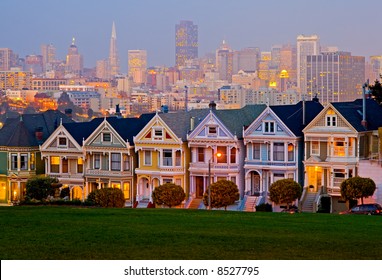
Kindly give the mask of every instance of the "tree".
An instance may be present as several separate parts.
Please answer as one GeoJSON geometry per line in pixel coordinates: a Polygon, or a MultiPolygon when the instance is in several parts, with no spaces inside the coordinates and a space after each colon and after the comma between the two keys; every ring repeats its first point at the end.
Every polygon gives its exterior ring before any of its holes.
{"type": "Polygon", "coordinates": [[[355,177],[352,177],[345,180],[340,184],[341,196],[346,200],[357,200],[361,198],[361,202],[363,205],[363,199],[365,196],[365,198],[373,195],[375,190],[376,190],[376,185],[374,181],[372,179],[368,178],[358,177],[359,176],[355,177]]]}
{"type": "Polygon", "coordinates": [[[377,79],[374,84],[375,85],[370,85],[369,88],[371,90],[371,94],[376,101],[380,104],[382,103],[382,86],[381,84],[377,79]]]}
{"type": "MultiPolygon", "coordinates": [[[[211,204],[211,208],[219,208],[224,207],[226,211],[228,205],[231,205],[235,203],[235,201],[239,199],[239,191],[237,185],[231,181],[225,180],[220,180],[210,185],[211,198],[210,196],[211,204]]],[[[205,206],[209,207],[209,193],[207,189],[203,196],[203,202],[205,206]]]]}
{"type": "Polygon", "coordinates": [[[87,200],[88,202],[92,202],[96,205],[101,207],[112,208],[123,208],[125,204],[125,200],[123,192],[120,189],[116,188],[101,188],[103,189],[98,189],[93,192],[90,193],[87,200]]]}
{"type": "Polygon", "coordinates": [[[57,178],[47,177],[43,177],[39,176],[37,177],[29,178],[26,184],[26,198],[29,199],[33,199],[40,200],[45,199],[49,196],[54,196],[56,192],[56,190],[58,190],[60,186],[59,182],[57,178]]]}
{"type": "Polygon", "coordinates": [[[286,203],[287,205],[287,209],[289,209],[292,202],[301,197],[302,193],[302,188],[300,184],[291,179],[281,179],[271,184],[269,191],[270,193],[270,200],[273,202],[277,204],[281,204],[286,203]]]}
{"type": "Polygon", "coordinates": [[[155,188],[152,194],[152,197],[155,204],[160,205],[165,205],[171,208],[171,207],[180,205],[185,198],[185,193],[182,187],[173,183],[166,183],[164,184],[159,186],[155,188]]]}

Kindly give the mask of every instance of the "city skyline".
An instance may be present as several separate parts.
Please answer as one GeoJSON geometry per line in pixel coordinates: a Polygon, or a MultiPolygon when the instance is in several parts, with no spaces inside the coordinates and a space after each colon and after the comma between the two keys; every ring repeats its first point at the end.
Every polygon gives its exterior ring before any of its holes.
{"type": "Polygon", "coordinates": [[[198,26],[199,56],[215,52],[223,40],[227,41],[231,48],[239,50],[248,47],[258,47],[263,51],[269,51],[272,45],[287,44],[296,44],[296,37],[301,34],[308,35],[317,34],[320,38],[320,45],[337,46],[339,50],[349,51],[353,54],[367,57],[382,54],[382,36],[372,36],[377,33],[377,17],[373,17],[370,11],[382,9],[382,2],[377,0],[355,1],[336,0],[329,3],[320,3],[316,5],[311,1],[295,0],[291,2],[273,0],[263,4],[248,0],[231,1],[225,0],[195,1],[189,2],[172,0],[152,1],[154,0],[139,1],[131,0],[127,1],[113,0],[106,3],[102,2],[68,0],[63,7],[62,2],[42,0],[32,2],[23,0],[16,2],[9,0],[3,0],[0,4],[0,9],[5,11],[3,18],[4,23],[0,26],[1,47],[11,49],[22,57],[32,54],[40,54],[41,44],[52,44],[57,48],[56,57],[63,60],[73,37],[75,37],[78,50],[84,57],[84,67],[95,67],[96,61],[108,58],[110,43],[110,26],[114,21],[118,32],[117,50],[118,48],[121,71],[127,72],[127,50],[139,49],[147,50],[148,66],[160,65],[175,66],[175,25],[182,20],[190,20],[198,26]]]}

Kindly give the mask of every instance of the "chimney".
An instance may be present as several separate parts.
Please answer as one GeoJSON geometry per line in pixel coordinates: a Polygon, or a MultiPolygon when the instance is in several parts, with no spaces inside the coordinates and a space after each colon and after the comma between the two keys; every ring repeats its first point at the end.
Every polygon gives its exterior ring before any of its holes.
{"type": "Polygon", "coordinates": [[[68,118],[72,118],[72,109],[68,108],[66,109],[65,110],[65,114],[68,118]]]}
{"type": "Polygon", "coordinates": [[[35,135],[36,139],[38,142],[42,142],[43,138],[43,127],[39,127],[35,128],[35,135]]]}
{"type": "Polygon", "coordinates": [[[209,104],[209,109],[212,110],[216,110],[216,103],[213,101],[212,100],[209,104]]]}
{"type": "Polygon", "coordinates": [[[191,117],[190,120],[190,131],[193,131],[195,127],[195,117],[191,117]]]}
{"type": "Polygon", "coordinates": [[[116,111],[115,116],[116,114],[117,118],[121,118],[122,116],[120,110],[119,104],[116,104],[116,111]]]}
{"type": "Polygon", "coordinates": [[[305,100],[303,97],[302,104],[302,109],[303,113],[302,111],[303,115],[302,124],[304,127],[306,124],[306,107],[305,100]]]}

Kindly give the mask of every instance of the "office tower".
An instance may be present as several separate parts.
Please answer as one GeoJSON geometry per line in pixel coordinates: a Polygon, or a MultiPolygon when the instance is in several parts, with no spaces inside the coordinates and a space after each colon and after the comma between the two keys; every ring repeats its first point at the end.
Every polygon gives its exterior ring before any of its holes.
{"type": "Polygon", "coordinates": [[[110,77],[109,72],[109,61],[106,59],[102,60],[98,60],[96,63],[96,78],[97,78],[104,81],[107,80],[109,80],[110,77]]]}
{"type": "Polygon", "coordinates": [[[128,73],[129,77],[132,77],[133,83],[139,85],[145,84],[146,82],[147,60],[147,51],[145,50],[128,50],[128,73]]]}
{"type": "Polygon", "coordinates": [[[259,59],[260,50],[257,48],[250,47],[252,48],[246,48],[239,51],[235,51],[234,56],[234,62],[233,73],[235,74],[242,70],[245,72],[253,72],[257,70],[258,63],[259,59]]]}
{"type": "Polygon", "coordinates": [[[56,59],[55,55],[56,51],[56,48],[51,44],[43,44],[45,45],[41,45],[41,53],[43,60],[43,71],[52,70],[53,66],[53,62],[54,63],[56,59]]]}
{"type": "Polygon", "coordinates": [[[72,43],[69,48],[68,53],[66,57],[66,72],[72,74],[76,76],[80,76],[82,75],[83,67],[83,60],[82,55],[79,54],[77,46],[75,44],[75,38],[72,38],[72,43]]]}
{"type": "Polygon", "coordinates": [[[110,77],[111,78],[112,78],[119,74],[119,62],[117,48],[117,40],[115,24],[114,21],[112,25],[112,30],[110,44],[109,57],[110,77]]]}
{"type": "Polygon", "coordinates": [[[192,21],[181,20],[179,24],[176,25],[175,30],[175,59],[176,67],[185,66],[185,61],[191,59],[198,58],[198,26],[193,24],[192,21]]]}
{"type": "Polygon", "coordinates": [[[370,70],[367,76],[370,82],[370,84],[375,84],[373,83],[377,80],[381,81],[382,69],[382,55],[378,56],[377,55],[373,56],[370,56],[370,60],[369,64],[370,66],[370,70]]]}
{"type": "Polygon", "coordinates": [[[280,51],[280,64],[279,66],[280,76],[283,75],[283,76],[288,75],[287,84],[283,85],[287,87],[285,89],[298,85],[297,84],[297,50],[295,44],[294,46],[290,45],[283,45],[280,51]]]}
{"type": "Polygon", "coordinates": [[[15,54],[11,49],[7,48],[0,48],[0,71],[7,71],[14,67],[18,66],[18,55],[15,54]]]}
{"type": "Polygon", "coordinates": [[[222,80],[227,80],[228,82],[232,82],[233,68],[233,56],[234,52],[233,51],[224,40],[223,40],[222,44],[219,49],[216,50],[216,65],[217,71],[219,74],[219,79],[222,80]]]}
{"type": "Polygon", "coordinates": [[[316,35],[307,36],[303,35],[299,35],[297,38],[297,86],[300,90],[301,96],[306,95],[306,57],[309,55],[318,55],[320,51],[319,48],[319,37],[316,35]]]}
{"type": "Polygon", "coordinates": [[[271,68],[276,68],[278,69],[280,65],[281,57],[281,52],[282,46],[280,45],[273,45],[271,49],[271,65],[270,63],[271,68]]]}
{"type": "Polygon", "coordinates": [[[307,55],[306,60],[307,94],[311,100],[316,94],[322,104],[326,104],[330,102],[338,102],[351,101],[362,97],[362,84],[364,83],[365,71],[365,57],[359,56],[352,56],[350,52],[337,52],[333,53],[324,53],[317,55],[307,55]]]}
{"type": "Polygon", "coordinates": [[[30,72],[33,74],[41,74],[43,71],[43,56],[41,55],[27,55],[25,61],[25,67],[24,65],[25,70],[30,72]]]}

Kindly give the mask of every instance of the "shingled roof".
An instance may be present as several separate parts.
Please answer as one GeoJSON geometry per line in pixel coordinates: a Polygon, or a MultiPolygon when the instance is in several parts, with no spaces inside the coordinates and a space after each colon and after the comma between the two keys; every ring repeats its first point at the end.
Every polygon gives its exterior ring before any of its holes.
{"type": "Polygon", "coordinates": [[[57,110],[49,110],[45,112],[37,114],[25,114],[15,118],[8,118],[0,132],[0,146],[17,147],[36,147],[43,143],[57,127],[61,121],[64,123],[69,122],[73,122],[73,120],[57,110]],[[42,136],[41,140],[36,139],[36,130],[40,130],[42,136]]]}
{"type": "Polygon", "coordinates": [[[290,105],[279,105],[269,106],[272,110],[282,121],[296,136],[301,136],[303,135],[302,131],[305,127],[308,124],[322,111],[323,107],[319,102],[314,101],[301,101],[296,104],[290,105]],[[305,122],[303,119],[303,103],[305,102],[305,122]]]}
{"type": "Polygon", "coordinates": [[[335,102],[331,104],[358,132],[376,130],[380,127],[382,127],[382,109],[380,105],[376,101],[372,99],[365,99],[366,107],[366,115],[367,127],[365,128],[361,123],[363,116],[363,99],[358,99],[351,102],[335,102]]]}

